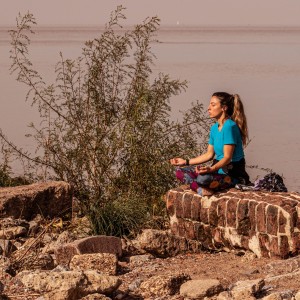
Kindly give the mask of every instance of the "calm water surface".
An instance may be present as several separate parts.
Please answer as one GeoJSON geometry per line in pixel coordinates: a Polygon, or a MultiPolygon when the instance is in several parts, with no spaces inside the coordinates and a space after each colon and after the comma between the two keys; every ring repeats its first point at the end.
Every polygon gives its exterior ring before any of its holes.
{"type": "MultiPolygon", "coordinates": [[[[300,135],[298,126],[300,107],[300,28],[281,29],[259,28],[254,29],[240,28],[227,28],[223,29],[211,28],[162,28],[159,32],[158,38],[162,43],[153,43],[153,50],[157,57],[154,69],[155,73],[161,72],[169,74],[174,78],[188,80],[189,86],[187,91],[171,100],[174,119],[179,115],[178,111],[187,108],[194,100],[199,100],[207,106],[211,94],[216,91],[226,91],[240,94],[244,103],[248,119],[251,142],[245,150],[247,165],[257,165],[264,168],[269,168],[284,176],[286,184],[289,190],[300,191],[300,135]]],[[[0,71],[1,93],[0,127],[15,141],[25,148],[33,148],[28,139],[24,139],[24,134],[29,131],[25,126],[31,121],[38,121],[38,114],[24,101],[27,89],[22,84],[15,82],[15,75],[10,75],[9,43],[10,39],[7,33],[8,28],[0,28],[0,71]]],[[[41,28],[33,38],[30,50],[32,59],[36,68],[48,82],[54,81],[55,76],[53,71],[55,64],[59,59],[59,52],[62,51],[65,57],[74,58],[81,54],[81,50],[84,41],[96,37],[101,33],[101,29],[93,28],[41,28]]],[[[256,169],[249,169],[252,180],[264,173],[256,169]]]]}

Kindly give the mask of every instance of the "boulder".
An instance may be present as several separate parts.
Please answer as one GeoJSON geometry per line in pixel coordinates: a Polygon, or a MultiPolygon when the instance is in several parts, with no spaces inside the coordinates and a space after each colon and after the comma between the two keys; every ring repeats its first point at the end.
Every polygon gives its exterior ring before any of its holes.
{"type": "Polygon", "coordinates": [[[201,279],[197,280],[191,280],[184,283],[180,288],[180,295],[188,299],[204,299],[204,297],[210,297],[215,295],[223,291],[223,288],[218,280],[212,279],[201,279]]]}
{"type": "Polygon", "coordinates": [[[65,244],[55,249],[54,252],[58,264],[67,265],[69,264],[73,256],[76,255],[92,253],[110,253],[115,254],[119,257],[122,256],[122,250],[121,239],[113,236],[106,236],[100,235],[98,236],[94,236],[74,241],[75,242],[65,244]]]}
{"type": "Polygon", "coordinates": [[[65,300],[76,300],[88,295],[97,293],[102,294],[109,294],[116,290],[120,286],[121,282],[117,277],[113,276],[102,275],[95,271],[88,271],[84,272],[74,271],[67,271],[55,272],[51,271],[37,272],[34,273],[25,271],[17,275],[26,288],[31,289],[39,293],[44,294],[46,299],[65,300]]]}
{"type": "Polygon", "coordinates": [[[13,187],[8,187],[0,188],[0,218],[10,217],[19,218],[23,218],[27,220],[33,219],[37,214],[41,214],[45,217],[54,217],[68,210],[72,207],[72,191],[70,186],[68,183],[60,181],[53,181],[49,182],[42,182],[29,185],[13,187]]]}
{"type": "Polygon", "coordinates": [[[185,274],[174,274],[172,275],[161,275],[153,276],[147,280],[141,283],[140,287],[139,289],[143,297],[147,299],[151,297],[155,297],[170,296],[175,294],[178,293],[181,285],[188,280],[190,280],[190,276],[185,274]]]}
{"type": "Polygon", "coordinates": [[[254,279],[256,280],[251,280],[239,281],[235,283],[231,289],[231,294],[233,298],[237,300],[242,299],[256,299],[255,294],[259,293],[265,284],[265,281],[262,279],[254,279]]]}

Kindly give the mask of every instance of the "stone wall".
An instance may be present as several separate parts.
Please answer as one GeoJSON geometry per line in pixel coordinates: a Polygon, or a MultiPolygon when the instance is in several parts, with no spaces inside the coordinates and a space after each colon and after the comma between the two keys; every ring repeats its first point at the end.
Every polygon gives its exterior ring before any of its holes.
{"type": "Polygon", "coordinates": [[[209,197],[202,197],[189,190],[185,190],[178,188],[168,192],[166,196],[166,201],[167,209],[170,219],[172,233],[193,240],[198,240],[205,248],[213,250],[238,249],[252,250],[258,257],[276,257],[285,258],[300,253],[300,193],[283,193],[257,192],[251,191],[243,192],[233,189],[226,192],[221,192],[209,197]]]}

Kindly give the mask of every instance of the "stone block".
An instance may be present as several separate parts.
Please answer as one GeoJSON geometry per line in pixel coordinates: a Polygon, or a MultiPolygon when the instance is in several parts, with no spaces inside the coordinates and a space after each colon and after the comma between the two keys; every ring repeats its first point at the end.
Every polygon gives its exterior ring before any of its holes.
{"type": "Polygon", "coordinates": [[[198,197],[200,196],[194,195],[191,203],[191,219],[195,221],[199,221],[200,219],[200,210],[201,204],[200,199],[202,198],[198,197]]]}
{"type": "Polygon", "coordinates": [[[182,219],[178,219],[177,225],[178,223],[178,235],[181,237],[185,237],[185,231],[184,220],[182,219]]]}
{"type": "Polygon", "coordinates": [[[170,225],[170,229],[172,234],[176,235],[180,235],[179,234],[178,222],[176,221],[172,221],[170,225]]]}
{"type": "Polygon", "coordinates": [[[184,223],[185,231],[185,235],[184,235],[187,239],[191,239],[191,240],[195,239],[196,235],[195,236],[194,225],[192,221],[189,221],[185,220],[184,223]]]}
{"type": "Polygon", "coordinates": [[[167,211],[170,216],[173,216],[175,212],[175,203],[177,192],[171,190],[171,191],[168,192],[166,199],[166,205],[167,211]]]}
{"type": "Polygon", "coordinates": [[[218,225],[218,214],[217,210],[218,206],[218,201],[212,201],[210,206],[208,210],[208,220],[210,225],[214,227],[217,227],[218,225]]]}
{"type": "Polygon", "coordinates": [[[271,237],[270,238],[269,245],[270,257],[279,257],[281,256],[280,253],[278,238],[278,237],[273,236],[271,237]]]}
{"type": "Polygon", "coordinates": [[[203,227],[204,231],[204,238],[202,244],[204,248],[209,249],[215,249],[213,242],[213,237],[212,233],[213,229],[208,225],[204,225],[203,227]]]}
{"type": "Polygon", "coordinates": [[[287,236],[286,236],[283,235],[278,237],[279,241],[279,245],[280,257],[283,258],[287,258],[289,256],[290,248],[289,244],[289,240],[287,236]]]}
{"type": "Polygon", "coordinates": [[[266,223],[267,233],[275,236],[277,235],[278,227],[278,209],[277,207],[272,205],[268,205],[266,209],[266,223]]]}
{"type": "Polygon", "coordinates": [[[213,244],[215,249],[220,249],[224,248],[225,244],[224,243],[224,229],[222,228],[217,227],[217,228],[212,229],[212,236],[213,244]]]}
{"type": "Polygon", "coordinates": [[[205,224],[208,224],[208,211],[209,209],[202,206],[204,205],[201,205],[200,210],[200,221],[205,224]]]}
{"type": "Polygon", "coordinates": [[[269,257],[269,237],[268,235],[263,233],[259,233],[258,235],[259,243],[261,254],[262,257],[269,257]]]}
{"type": "Polygon", "coordinates": [[[185,193],[183,197],[182,205],[183,209],[183,213],[182,217],[185,218],[191,219],[191,203],[193,198],[193,194],[189,193],[185,193]]]}
{"type": "Polygon", "coordinates": [[[261,233],[266,233],[267,230],[266,225],[266,216],[265,209],[267,205],[267,203],[264,203],[262,202],[258,204],[256,208],[256,224],[257,222],[256,230],[261,233]]]}
{"type": "Polygon", "coordinates": [[[256,217],[256,208],[258,204],[258,202],[254,201],[249,201],[249,213],[250,227],[250,231],[256,231],[256,224],[257,226],[256,217]]]}
{"type": "Polygon", "coordinates": [[[243,235],[248,235],[250,230],[251,230],[251,226],[249,214],[249,201],[243,199],[239,201],[237,211],[237,230],[238,234],[243,235]]]}
{"type": "Polygon", "coordinates": [[[226,209],[227,199],[221,198],[218,202],[217,212],[218,216],[218,226],[225,227],[226,225],[226,209]]]}
{"type": "Polygon", "coordinates": [[[300,232],[296,232],[298,233],[293,233],[292,236],[292,250],[293,254],[299,254],[300,252],[300,232]]]}
{"type": "Polygon", "coordinates": [[[177,218],[182,218],[183,216],[183,207],[182,203],[183,199],[183,195],[182,193],[178,193],[176,194],[175,205],[175,214],[177,218]]]}
{"type": "Polygon", "coordinates": [[[238,200],[236,198],[232,198],[227,201],[227,205],[226,222],[228,227],[231,227],[236,228],[236,220],[237,204],[238,200]]]}
{"type": "Polygon", "coordinates": [[[120,257],[122,254],[122,250],[121,239],[116,237],[99,235],[100,236],[94,236],[74,241],[75,242],[65,244],[55,249],[54,252],[58,264],[64,265],[68,265],[74,255],[77,255],[91,253],[110,253],[115,254],[120,257]]]}
{"type": "Polygon", "coordinates": [[[286,230],[287,225],[291,225],[288,223],[290,223],[286,216],[283,214],[282,210],[279,210],[278,228],[278,233],[287,233],[286,230]]]}

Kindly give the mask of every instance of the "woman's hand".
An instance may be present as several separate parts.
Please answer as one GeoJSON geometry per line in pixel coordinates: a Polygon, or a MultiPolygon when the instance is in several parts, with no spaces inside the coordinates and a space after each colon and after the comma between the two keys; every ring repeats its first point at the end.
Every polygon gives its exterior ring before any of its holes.
{"type": "Polygon", "coordinates": [[[214,171],[212,167],[206,166],[197,166],[195,170],[196,173],[201,174],[213,173],[214,171]]]}
{"type": "Polygon", "coordinates": [[[186,164],[186,160],[181,158],[172,158],[174,159],[170,159],[170,163],[175,166],[181,166],[186,164]]]}

